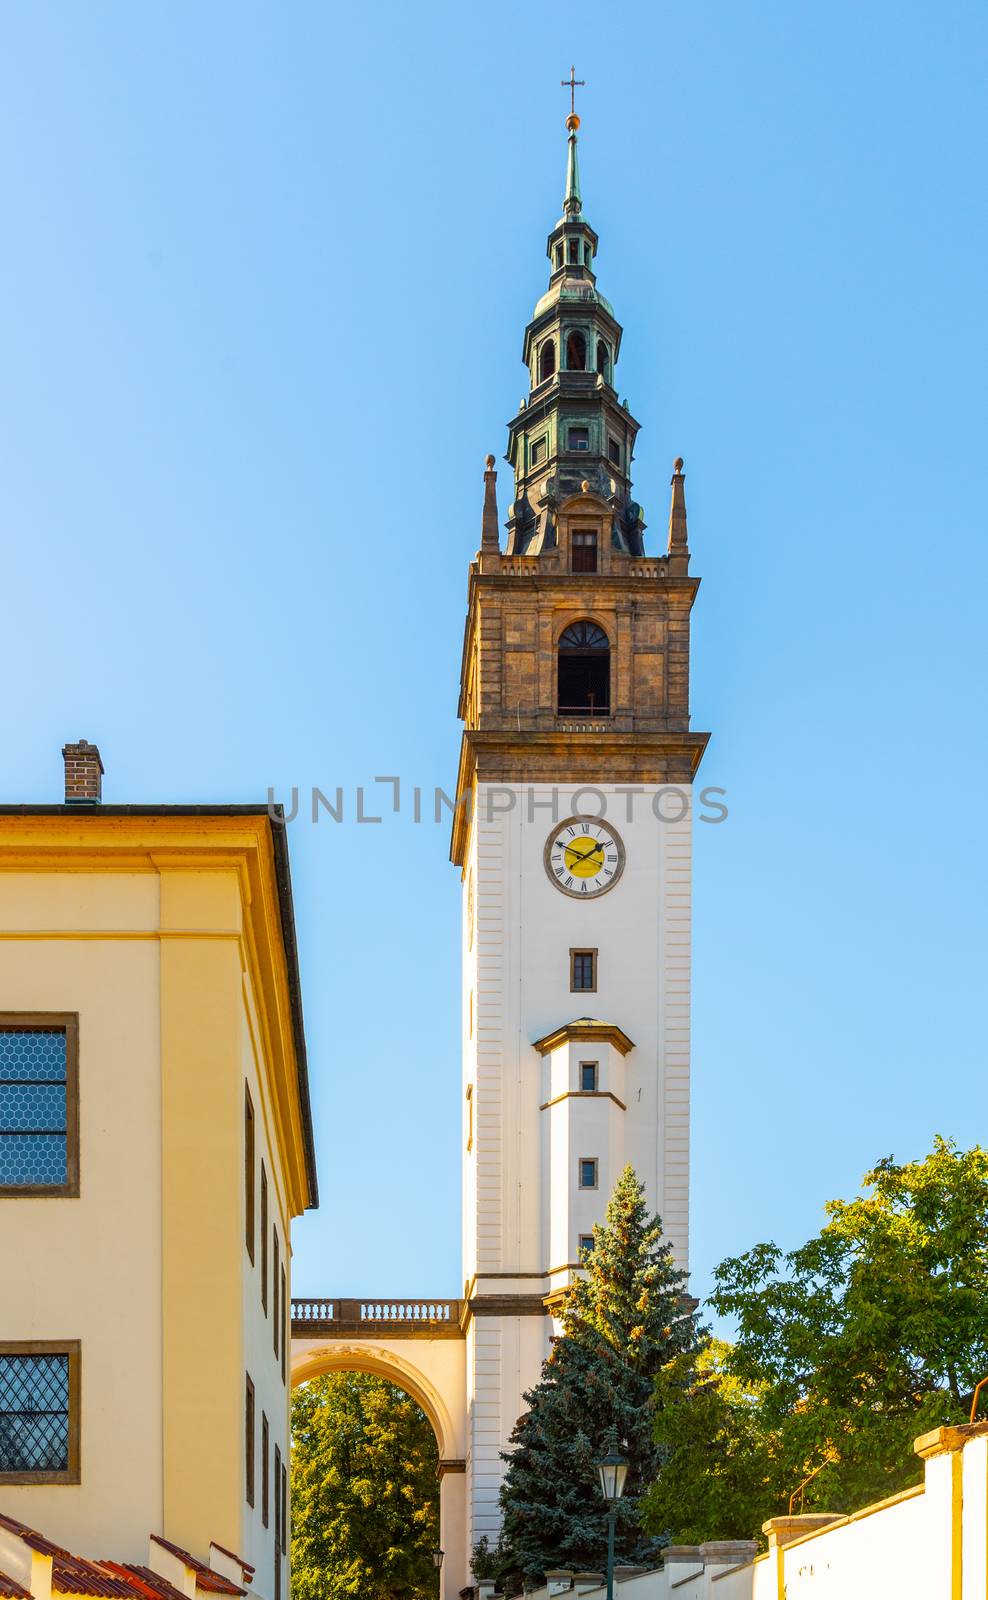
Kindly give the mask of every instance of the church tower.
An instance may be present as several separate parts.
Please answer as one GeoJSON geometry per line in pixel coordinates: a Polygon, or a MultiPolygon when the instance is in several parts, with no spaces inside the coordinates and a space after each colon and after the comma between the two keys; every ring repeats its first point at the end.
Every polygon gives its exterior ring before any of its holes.
{"type": "Polygon", "coordinates": [[[572,1280],[620,1170],[632,1163],[684,1267],[688,1252],[691,846],[692,784],[708,738],[689,727],[689,623],[699,580],[690,576],[683,462],[675,460],[667,546],[662,555],[645,555],[643,511],[632,495],[631,471],[638,426],[616,386],[622,329],[596,281],[597,236],[583,213],[577,159],[578,116],[570,115],[563,214],[548,237],[549,283],[524,334],[529,391],[509,427],[507,458],[515,476],[502,550],[493,457],[488,457],[480,549],[470,568],[459,711],[464,723],[451,854],[463,883],[464,1249],[467,1404],[466,1494],[469,1542],[497,1534],[501,1454],[549,1347],[557,1298],[572,1280]]]}

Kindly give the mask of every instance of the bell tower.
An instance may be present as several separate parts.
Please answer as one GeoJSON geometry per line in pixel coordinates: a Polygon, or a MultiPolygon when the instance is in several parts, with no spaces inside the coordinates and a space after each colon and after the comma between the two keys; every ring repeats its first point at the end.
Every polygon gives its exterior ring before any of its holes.
{"type": "Polygon", "coordinates": [[[581,208],[575,111],[569,118],[564,212],[548,237],[549,283],[524,334],[529,390],[507,432],[514,487],[502,549],[493,456],[487,462],[480,550],[470,566],[459,707],[463,729],[451,855],[462,876],[464,1251],[467,1412],[466,1494],[469,1542],[497,1534],[501,1455],[550,1345],[554,1304],[574,1277],[621,1168],[633,1164],[683,1266],[688,1257],[691,845],[693,781],[709,736],[689,729],[689,625],[699,580],[691,575],[682,459],[675,461],[667,542],[662,554],[645,554],[643,509],[632,497],[631,467],[639,427],[615,386],[623,330],[595,280],[598,239],[581,208]]]}

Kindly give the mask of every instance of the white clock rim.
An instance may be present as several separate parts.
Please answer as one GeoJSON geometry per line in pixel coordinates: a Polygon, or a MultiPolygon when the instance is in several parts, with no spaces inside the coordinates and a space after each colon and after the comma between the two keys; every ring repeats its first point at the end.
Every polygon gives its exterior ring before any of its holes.
{"type": "Polygon", "coordinates": [[[543,852],[544,869],[550,882],[557,891],[582,903],[598,899],[615,888],[622,877],[626,861],[626,850],[620,834],[610,821],[599,816],[575,814],[555,824],[547,837],[543,852]],[[559,882],[551,868],[550,855],[554,842],[561,830],[575,824],[583,826],[595,824],[606,829],[616,843],[618,851],[618,865],[612,879],[601,887],[585,891],[569,889],[559,882]]]}

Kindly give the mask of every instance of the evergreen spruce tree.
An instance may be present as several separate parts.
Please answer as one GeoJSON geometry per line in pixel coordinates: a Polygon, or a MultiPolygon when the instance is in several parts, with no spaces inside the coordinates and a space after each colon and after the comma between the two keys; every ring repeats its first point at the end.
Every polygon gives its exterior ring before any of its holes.
{"type": "Polygon", "coordinates": [[[675,1267],[658,1218],[648,1214],[643,1187],[630,1166],[621,1175],[609,1203],[604,1224],[594,1228],[594,1247],[585,1258],[586,1276],[571,1288],[561,1314],[563,1330],[544,1365],[540,1382],[525,1397],[529,1409],[513,1430],[502,1494],[503,1530],[498,1558],[501,1570],[516,1570],[529,1583],[554,1568],[600,1570],[606,1557],[607,1509],[600,1492],[596,1463],[616,1447],[630,1463],[624,1498],[619,1502],[615,1549],[617,1561],[636,1565],[655,1561],[663,1541],[644,1532],[639,1521],[640,1500],[656,1475],[663,1456],[654,1439],[652,1407],[655,1376],[668,1362],[697,1347],[698,1329],[687,1299],[685,1274],[675,1267]]]}

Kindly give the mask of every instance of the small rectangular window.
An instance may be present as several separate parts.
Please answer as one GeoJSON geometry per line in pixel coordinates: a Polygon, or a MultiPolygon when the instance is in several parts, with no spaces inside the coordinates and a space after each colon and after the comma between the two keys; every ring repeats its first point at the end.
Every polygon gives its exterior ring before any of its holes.
{"type": "Polygon", "coordinates": [[[78,1077],[78,1017],[74,1014],[40,1014],[0,1013],[0,1197],[79,1197],[78,1077]]]}
{"type": "Polygon", "coordinates": [[[288,1476],[286,1466],[283,1461],[281,1465],[280,1484],[281,1541],[281,1551],[283,1555],[287,1553],[288,1535],[288,1476]]]}
{"type": "Polygon", "coordinates": [[[267,1528],[269,1524],[269,1425],[266,1413],[262,1413],[261,1448],[261,1468],[262,1480],[261,1491],[262,1513],[262,1525],[267,1528]]]}
{"type": "Polygon", "coordinates": [[[580,1062],[580,1085],[582,1093],[596,1093],[598,1089],[599,1073],[599,1067],[597,1061],[589,1062],[580,1062]]]}
{"type": "Polygon", "coordinates": [[[557,269],[561,268],[563,265],[563,246],[560,244],[555,247],[555,265],[557,269]]]}
{"type": "Polygon", "coordinates": [[[579,1188],[585,1190],[598,1188],[598,1158],[579,1158],[579,1188]]]}
{"type": "Polygon", "coordinates": [[[253,1507],[255,1503],[255,1388],[250,1375],[246,1373],[245,1396],[245,1489],[247,1505],[253,1507]]]}
{"type": "Polygon", "coordinates": [[[281,1372],[283,1383],[287,1381],[287,1356],[290,1334],[290,1309],[287,1292],[287,1284],[286,1269],[284,1264],[281,1269],[281,1299],[283,1323],[281,1345],[281,1372]]]}
{"type": "Polygon", "coordinates": [[[571,992],[595,992],[597,987],[597,949],[585,950],[570,949],[571,969],[571,992]]]}
{"type": "Polygon", "coordinates": [[[280,1321],[279,1296],[280,1250],[277,1231],[275,1227],[272,1231],[273,1259],[272,1288],[273,1310],[273,1348],[276,1359],[279,1354],[280,1321]]]}
{"type": "Polygon", "coordinates": [[[568,431],[568,446],[571,451],[588,451],[590,447],[589,427],[572,427],[568,431]]]}
{"type": "Polygon", "coordinates": [[[530,464],[533,467],[539,464],[545,459],[547,450],[547,442],[546,435],[532,442],[530,449],[530,464]]]}
{"type": "Polygon", "coordinates": [[[252,1265],[255,1259],[255,1129],[254,1110],[249,1090],[245,1083],[244,1128],[244,1179],[245,1201],[245,1238],[248,1255],[252,1265]]]}
{"type": "Polygon", "coordinates": [[[596,530],[576,529],[572,535],[572,571],[577,572],[596,572],[598,567],[598,538],[596,530]]]}
{"type": "Polygon", "coordinates": [[[260,1234],[261,1244],[260,1285],[261,1303],[266,1316],[268,1308],[268,1182],[263,1158],[260,1165],[260,1234]]]}
{"type": "Polygon", "coordinates": [[[0,1343],[0,1484],[78,1484],[80,1480],[80,1342],[22,1341],[0,1343]]]}
{"type": "Polygon", "coordinates": [[[620,468],[621,462],[621,447],[619,442],[609,435],[608,440],[608,457],[611,463],[620,468]]]}
{"type": "Polygon", "coordinates": [[[579,264],[579,241],[576,239],[571,239],[569,243],[569,258],[570,262],[579,264]]]}
{"type": "Polygon", "coordinates": [[[592,1234],[579,1234],[578,1249],[578,1254],[581,1259],[593,1250],[594,1246],[594,1239],[592,1234]]]}

